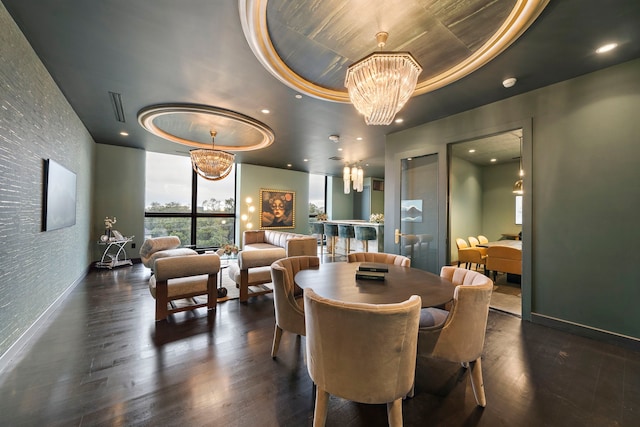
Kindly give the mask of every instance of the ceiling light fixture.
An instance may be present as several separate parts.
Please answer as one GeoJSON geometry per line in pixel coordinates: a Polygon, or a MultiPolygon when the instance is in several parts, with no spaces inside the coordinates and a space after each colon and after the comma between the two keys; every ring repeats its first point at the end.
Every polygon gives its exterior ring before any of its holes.
{"type": "Polygon", "coordinates": [[[397,112],[404,106],[415,90],[419,74],[422,72],[422,68],[415,58],[408,52],[396,52],[382,51],[388,37],[388,33],[379,31],[376,35],[377,45],[382,50],[373,53],[361,59],[348,67],[345,80],[345,84],[351,101],[357,110],[364,115],[367,125],[387,125],[392,122],[397,112]]]}
{"type": "Polygon", "coordinates": [[[522,137],[520,137],[519,140],[520,146],[519,144],[520,149],[519,166],[519,178],[514,184],[513,189],[513,193],[518,195],[522,195],[523,193],[523,179],[524,174],[522,166],[522,137]]]}
{"type": "Polygon", "coordinates": [[[210,133],[212,140],[212,149],[196,149],[190,150],[190,155],[193,169],[197,174],[205,179],[214,181],[224,179],[231,172],[235,159],[235,155],[224,151],[215,150],[215,137],[217,133],[215,130],[211,130],[210,133]]]}
{"type": "Polygon", "coordinates": [[[353,183],[353,190],[359,192],[363,192],[363,186],[364,174],[363,170],[361,166],[355,166],[349,167],[349,165],[345,165],[343,172],[343,176],[344,194],[349,194],[351,187],[351,183],[353,183]]]}
{"type": "Polygon", "coordinates": [[[618,46],[617,43],[610,43],[602,46],[597,49],[596,48],[596,53],[600,54],[608,52],[614,49],[618,46]]]}
{"type": "Polygon", "coordinates": [[[513,78],[508,78],[503,81],[502,83],[505,88],[509,88],[514,86],[516,84],[517,80],[516,78],[512,77],[513,78]]]}

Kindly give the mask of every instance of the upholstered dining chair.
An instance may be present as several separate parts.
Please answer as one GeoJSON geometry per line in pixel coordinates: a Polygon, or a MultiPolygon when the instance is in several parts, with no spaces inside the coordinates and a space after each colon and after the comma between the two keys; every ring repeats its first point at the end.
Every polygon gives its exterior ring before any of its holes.
{"type": "Polygon", "coordinates": [[[468,243],[464,239],[460,238],[456,238],[456,244],[458,251],[458,268],[462,262],[465,266],[465,268],[471,268],[474,263],[476,264],[476,267],[480,265],[485,265],[486,259],[486,248],[470,247],[468,243]]]}
{"type": "Polygon", "coordinates": [[[371,262],[397,265],[405,267],[410,267],[411,263],[411,259],[405,256],[393,254],[384,253],[368,252],[355,252],[349,254],[347,258],[347,262],[371,262]]]}
{"type": "Polygon", "coordinates": [[[487,269],[490,275],[492,273],[494,282],[496,280],[498,272],[520,275],[522,274],[522,250],[520,249],[506,246],[493,246],[487,249],[486,271],[487,269]]]}
{"type": "Polygon", "coordinates": [[[449,311],[436,308],[426,308],[421,311],[420,328],[418,334],[418,357],[428,357],[462,364],[463,368],[469,368],[472,387],[477,404],[482,407],[486,406],[486,398],[484,388],[481,365],[481,357],[483,349],[491,295],[493,288],[493,280],[481,273],[451,266],[444,266],[441,270],[441,276],[449,280],[456,286],[452,304],[449,311]]]}
{"type": "Polygon", "coordinates": [[[273,283],[273,287],[275,314],[275,326],[271,356],[275,358],[278,350],[282,335],[284,330],[294,333],[300,336],[305,336],[304,303],[302,297],[302,289],[295,284],[294,278],[297,273],[302,270],[312,268],[318,268],[320,264],[320,259],[316,256],[296,256],[281,259],[271,264],[271,275],[273,283]]]}
{"type": "Polygon", "coordinates": [[[324,426],[327,416],[329,394],[360,403],[375,404],[387,403],[388,422],[390,426],[402,426],[402,400],[411,390],[415,374],[417,333],[420,313],[421,297],[414,295],[404,302],[392,304],[370,304],[341,302],[321,297],[307,287],[304,291],[307,363],[309,375],[317,387],[313,423],[314,427],[324,426]]]}

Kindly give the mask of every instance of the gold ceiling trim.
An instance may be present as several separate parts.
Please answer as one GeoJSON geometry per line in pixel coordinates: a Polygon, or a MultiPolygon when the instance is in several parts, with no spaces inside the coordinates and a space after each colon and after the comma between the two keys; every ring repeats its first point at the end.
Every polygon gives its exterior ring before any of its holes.
{"type": "MultiPolygon", "coordinates": [[[[262,140],[256,144],[239,146],[214,144],[217,150],[228,151],[235,151],[239,152],[256,150],[265,148],[271,145],[274,141],[275,137],[274,133],[268,126],[253,118],[233,111],[211,106],[194,104],[160,104],[146,107],[140,110],[137,116],[139,124],[146,130],[155,135],[167,140],[180,144],[192,147],[210,149],[211,144],[208,127],[206,137],[210,139],[205,143],[188,139],[175,135],[160,128],[154,121],[157,118],[165,115],[186,114],[200,114],[223,118],[243,124],[259,132],[262,136],[262,140]]],[[[224,128],[219,128],[218,132],[224,132],[224,128]]]]}
{"type": "MultiPolygon", "coordinates": [[[[277,53],[270,39],[267,25],[266,12],[268,0],[238,0],[242,27],[246,38],[255,56],[268,71],[286,85],[307,95],[326,100],[349,103],[350,99],[347,91],[338,91],[317,85],[305,79],[290,69],[277,53]]],[[[443,87],[456,81],[479,69],[497,56],[513,43],[533,23],[548,4],[550,0],[518,0],[508,17],[495,34],[479,49],[473,54],[455,66],[427,80],[419,81],[414,92],[413,96],[427,93],[443,87]]]]}

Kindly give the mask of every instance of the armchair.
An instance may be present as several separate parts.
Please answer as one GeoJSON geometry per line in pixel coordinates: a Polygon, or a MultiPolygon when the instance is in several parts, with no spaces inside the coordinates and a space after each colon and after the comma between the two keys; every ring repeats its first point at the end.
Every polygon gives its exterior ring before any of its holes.
{"type": "Polygon", "coordinates": [[[159,321],[165,319],[171,314],[206,306],[208,310],[216,309],[217,299],[216,278],[220,268],[220,257],[216,254],[203,254],[194,256],[190,255],[161,258],[155,261],[155,273],[149,280],[149,286],[150,292],[156,301],[155,320],[159,321]],[[179,299],[191,299],[194,304],[184,307],[178,307],[172,302],[179,299]],[[195,296],[207,295],[207,302],[197,302],[195,296]]]}

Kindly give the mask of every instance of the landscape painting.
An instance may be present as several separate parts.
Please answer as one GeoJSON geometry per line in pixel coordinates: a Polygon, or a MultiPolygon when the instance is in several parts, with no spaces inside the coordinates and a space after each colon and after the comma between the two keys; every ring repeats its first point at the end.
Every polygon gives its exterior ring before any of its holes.
{"type": "Polygon", "coordinates": [[[401,200],[401,221],[410,222],[422,222],[423,220],[422,216],[423,212],[423,200],[401,200]]]}

